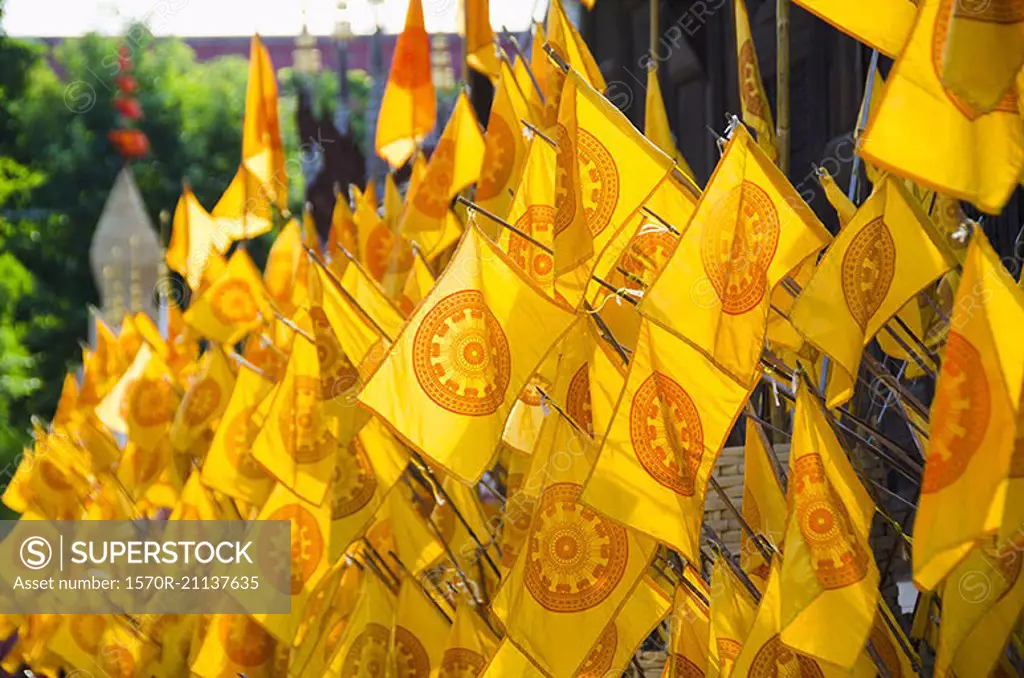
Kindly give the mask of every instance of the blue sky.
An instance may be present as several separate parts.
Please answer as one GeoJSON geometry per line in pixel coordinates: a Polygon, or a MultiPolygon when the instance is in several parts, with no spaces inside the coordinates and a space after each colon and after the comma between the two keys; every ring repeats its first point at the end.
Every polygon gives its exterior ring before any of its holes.
{"type": "MultiPolygon", "coordinates": [[[[109,34],[119,34],[127,23],[144,19],[156,35],[202,36],[263,34],[268,35],[296,35],[301,27],[304,8],[311,34],[324,35],[332,32],[338,17],[337,0],[6,0],[3,27],[12,36],[72,36],[94,31],[109,34]]],[[[376,14],[387,33],[401,31],[409,0],[383,0],[376,11],[368,0],[348,0],[348,15],[355,34],[372,33],[376,14]]],[[[496,30],[504,23],[513,31],[524,30],[532,17],[542,18],[549,0],[492,0],[490,8],[492,23],[496,30]]],[[[460,0],[422,0],[428,32],[454,31],[459,24],[460,0]]]]}

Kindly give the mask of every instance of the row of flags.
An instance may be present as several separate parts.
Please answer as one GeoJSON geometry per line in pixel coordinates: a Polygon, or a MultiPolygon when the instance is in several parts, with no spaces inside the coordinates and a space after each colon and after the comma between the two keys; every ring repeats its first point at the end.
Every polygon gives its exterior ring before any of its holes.
{"type": "MultiPolygon", "coordinates": [[[[858,207],[825,175],[820,179],[843,227],[830,234],[777,166],[770,117],[742,2],[736,11],[744,120],[731,126],[715,171],[701,188],[674,143],[653,73],[643,134],[602,95],[604,81],[586,44],[555,0],[527,59],[511,63],[480,38],[490,27],[471,11],[471,59],[497,83],[486,134],[463,92],[429,160],[418,145],[434,125],[434,98],[422,4],[412,0],[385,96],[376,148],[394,166],[412,164],[405,192],[388,175],[381,205],[374,185],[340,195],[325,244],[309,218],[288,215],[273,70],[258,37],[253,40],[239,173],[210,213],[184,187],[166,262],[193,290],[187,310],[168,304],[163,332],[145,315],[126,316],[116,330],[97,318],[96,346],[84,350],[82,379],[69,374],[54,418],[39,426],[2,500],[25,519],[288,520],[292,523],[290,614],[0,616],[0,632],[15,639],[2,664],[46,675],[94,666],[113,676],[606,676],[627,671],[645,640],[666,654],[663,676],[910,676],[923,671],[916,647],[934,648],[936,676],[1018,675],[1006,647],[1020,648],[1024,585],[1021,574],[1021,405],[1024,353],[1013,332],[1024,324],[1024,297],[981,231],[964,218],[956,198],[987,196],[994,185],[951,148],[959,127],[927,147],[947,154],[921,177],[908,169],[922,146],[903,139],[899,162],[872,155],[870,133],[900,115],[901,72],[912,69],[919,32],[950,7],[942,0],[920,0],[907,19],[889,1],[871,23],[843,3],[796,1],[898,61],[862,140],[872,195],[858,207]],[[910,641],[878,592],[883,580],[870,539],[876,515],[904,542],[922,598],[910,641]],[[719,491],[715,467],[730,434],[741,425],[745,432],[742,498],[735,510],[745,532],[735,555],[704,518],[708,490],[719,491]],[[916,450],[885,440],[853,409],[866,371],[880,379],[907,420],[916,450]],[[920,489],[912,535],[880,505],[879,486],[860,461],[868,453],[920,489]],[[262,272],[247,253],[247,239],[277,230],[262,272]],[[913,397],[908,384],[937,377],[930,409],[913,397]],[[962,583],[978,572],[986,578],[986,596],[968,596],[962,583]],[[875,359],[874,339],[888,359],[904,363],[897,375],[875,359]],[[966,186],[942,174],[956,163],[966,186]]],[[[960,96],[984,100],[988,84],[970,81],[960,96]]]]}

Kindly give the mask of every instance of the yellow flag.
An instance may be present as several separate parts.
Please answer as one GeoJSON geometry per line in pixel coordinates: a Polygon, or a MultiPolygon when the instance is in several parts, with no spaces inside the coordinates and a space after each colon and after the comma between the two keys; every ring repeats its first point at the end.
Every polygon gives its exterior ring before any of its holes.
{"type": "MultiPolygon", "coordinates": [[[[455,559],[457,566],[468,572],[477,572],[477,562],[486,567],[483,556],[462,521],[456,515],[452,506],[457,508],[479,540],[487,544],[491,536],[491,532],[476,491],[475,487],[464,485],[451,476],[444,478],[442,483],[451,503],[435,504],[430,517],[437,526],[441,537],[455,559]]],[[[496,558],[496,549],[489,550],[496,558]]]]}
{"type": "Polygon", "coordinates": [[[360,257],[359,246],[358,229],[351,209],[348,203],[348,197],[338,192],[332,214],[331,228],[328,235],[326,254],[328,261],[348,261],[343,253],[339,251],[339,247],[347,251],[352,257],[356,258],[360,257]]]}
{"type": "Polygon", "coordinates": [[[510,455],[506,485],[507,497],[505,509],[502,515],[501,530],[501,542],[502,556],[500,564],[504,575],[514,564],[526,541],[531,523],[536,500],[539,495],[541,483],[532,477],[533,482],[528,482],[531,459],[525,455],[514,453],[510,455]]]}
{"type": "Polygon", "coordinates": [[[916,671],[910,658],[911,654],[918,667],[922,665],[920,659],[910,648],[912,647],[887,605],[881,604],[879,608],[870,637],[873,648],[886,669],[889,676],[898,677],[909,677],[915,675],[916,671]]]}
{"type": "Polygon", "coordinates": [[[818,169],[818,179],[824,189],[826,197],[837,214],[839,224],[842,229],[853,219],[857,211],[857,207],[840,188],[836,183],[833,177],[823,168],[818,169]]]}
{"type": "Polygon", "coordinates": [[[148,450],[152,450],[165,439],[181,399],[177,385],[163,360],[150,349],[148,345],[143,345],[136,355],[134,362],[96,410],[97,415],[104,424],[113,431],[127,434],[132,441],[148,450]]]}
{"type": "Polygon", "coordinates": [[[840,406],[852,396],[863,348],[901,308],[929,284],[951,268],[955,261],[946,258],[930,237],[925,215],[919,210],[896,180],[888,178],[875,191],[847,227],[840,232],[796,301],[790,313],[791,323],[811,344],[832,358],[835,384],[829,384],[828,407],[840,406]]]}
{"type": "Polygon", "coordinates": [[[270,297],[276,304],[278,309],[287,316],[291,316],[299,306],[305,303],[307,295],[308,257],[304,247],[302,232],[298,221],[292,218],[281,230],[269,251],[263,277],[265,287],[270,297]]]}
{"type": "Polygon", "coordinates": [[[205,451],[206,444],[213,436],[213,431],[227,407],[231,392],[234,387],[235,377],[230,364],[222,348],[218,346],[212,346],[203,357],[197,378],[183,398],[176,414],[171,430],[172,447],[179,452],[185,452],[204,436],[198,451],[205,451]]]}
{"type": "Polygon", "coordinates": [[[1024,63],[1024,11],[1011,0],[998,0],[983,5],[965,6],[954,4],[943,44],[940,78],[947,87],[977,110],[992,111],[1012,88],[1015,80],[1024,63]]]}
{"type": "Polygon", "coordinates": [[[405,26],[396,43],[390,72],[379,114],[375,144],[376,153],[388,162],[392,168],[400,168],[412,156],[421,140],[434,129],[436,118],[436,98],[432,74],[430,38],[424,27],[422,0],[410,0],[405,26]]]}
{"type": "Polygon", "coordinates": [[[209,339],[225,345],[234,344],[273,316],[260,275],[245,250],[237,250],[232,256],[223,275],[198,298],[194,300],[184,315],[185,322],[199,334],[209,339]]]}
{"type": "Polygon", "coordinates": [[[734,4],[736,35],[738,78],[740,86],[740,98],[743,121],[757,132],[757,143],[773,163],[778,162],[779,154],[775,139],[775,131],[770,103],[765,92],[751,31],[745,0],[735,0],[734,4]]]}
{"type": "Polygon", "coordinates": [[[547,674],[541,671],[528,656],[506,637],[499,644],[493,656],[480,674],[480,678],[504,678],[508,676],[515,676],[523,678],[547,678],[547,674]]]}
{"type": "Polygon", "coordinates": [[[497,648],[498,640],[482,621],[479,614],[472,607],[466,596],[461,596],[457,601],[454,619],[436,678],[462,678],[467,675],[480,676],[485,665],[497,648]]]}
{"type": "MultiPolygon", "coordinates": [[[[585,41],[567,15],[561,0],[554,0],[550,3],[547,19],[547,35],[548,41],[557,54],[573,69],[583,76],[586,82],[602,94],[607,86],[603,76],[585,41]]],[[[536,64],[538,59],[534,58],[532,63],[536,64]]]]}
{"type": "Polygon", "coordinates": [[[837,666],[852,668],[861,655],[872,628],[877,608],[879,574],[868,539],[875,507],[857,477],[816,396],[810,392],[805,380],[798,386],[789,466],[790,510],[785,539],[785,553],[780,572],[780,610],[781,640],[792,649],[837,666]],[[822,634],[821,628],[834,629],[834,633],[822,634]]]}
{"type": "Polygon", "coordinates": [[[913,566],[915,583],[923,590],[932,590],[969,551],[975,544],[1000,529],[1004,514],[1021,387],[1024,382],[1024,346],[1015,336],[1024,321],[1024,305],[1021,294],[979,227],[975,229],[963,269],[963,276],[957,294],[929,420],[931,428],[918,512],[914,523],[913,566]]]}
{"type": "Polygon", "coordinates": [[[284,155],[279,126],[277,104],[277,77],[268,53],[258,36],[253,36],[250,49],[250,59],[242,140],[242,153],[243,163],[255,176],[266,190],[270,199],[283,209],[287,206],[288,188],[288,177],[285,171],[284,155]]]}
{"type": "Polygon", "coordinates": [[[405,319],[397,307],[365,268],[356,262],[350,262],[341,279],[341,286],[348,294],[357,306],[371,319],[374,326],[379,328],[384,336],[393,341],[401,332],[405,324],[405,319]]]}
{"type": "Polygon", "coordinates": [[[445,273],[413,315],[390,353],[359,396],[359,401],[382,417],[404,440],[465,482],[476,482],[492,458],[514,400],[555,340],[568,328],[572,316],[547,299],[517,272],[505,256],[473,226],[469,228],[445,273]]]}
{"type": "MultiPolygon", "coordinates": [[[[583,272],[583,280],[588,279],[596,255],[600,253],[633,213],[647,200],[672,169],[672,160],[645,138],[612,103],[587,83],[579,73],[572,71],[567,77],[559,111],[555,139],[558,143],[556,188],[558,209],[554,222],[555,276],[563,276],[578,268],[583,272]]],[[[566,292],[566,296],[574,305],[582,294],[566,292]]]]}
{"type": "Polygon", "coordinates": [[[266,470],[254,458],[251,450],[260,426],[254,418],[257,408],[271,389],[271,384],[258,373],[243,365],[239,369],[235,386],[209,449],[202,468],[202,480],[205,485],[226,495],[254,505],[263,505],[273,486],[273,480],[266,470]]]}
{"type": "Polygon", "coordinates": [[[107,615],[83,614],[81,615],[62,615],[58,617],[58,625],[47,645],[50,651],[59,656],[71,673],[73,668],[92,666],[96,660],[100,642],[107,627],[112,621],[107,615]]]}
{"type": "MultiPolygon", "coordinates": [[[[767,448],[767,442],[758,424],[748,418],[745,431],[743,495],[741,504],[743,518],[756,533],[766,538],[775,549],[780,551],[785,531],[787,512],[786,502],[767,448]]],[[[762,590],[767,582],[770,565],[750,538],[745,533],[741,537],[740,566],[762,590]]]]}
{"type": "MultiPolygon", "coordinates": [[[[712,642],[718,657],[719,665],[719,677],[729,678],[736,660],[753,624],[756,612],[756,608],[747,591],[737,579],[729,566],[723,563],[720,557],[715,560],[712,571],[710,587],[710,613],[712,642]]],[[[747,504],[744,497],[744,509],[747,504]]]]}
{"type": "Polygon", "coordinates": [[[736,129],[673,255],[638,306],[642,314],[693,343],[746,385],[753,379],[763,346],[771,291],[789,273],[828,242],[830,236],[779,170],[773,165],[742,127],[736,129]]]}
{"type": "Polygon", "coordinates": [[[231,182],[225,190],[211,212],[217,231],[235,241],[254,238],[270,231],[273,225],[270,203],[273,199],[265,184],[261,183],[255,172],[244,163],[238,168],[231,182]]]}
{"type": "Polygon", "coordinates": [[[684,584],[676,585],[671,621],[671,639],[668,660],[664,676],[706,676],[717,668],[711,652],[711,627],[708,607],[701,601],[684,584]]]}
{"type": "Polygon", "coordinates": [[[173,220],[171,240],[166,256],[168,267],[184,276],[192,291],[197,291],[211,251],[215,250],[219,253],[224,253],[232,242],[217,226],[216,222],[197,200],[190,188],[186,187],[176,206],[173,220]]]}
{"type": "Polygon", "coordinates": [[[894,58],[901,53],[914,24],[918,3],[914,0],[863,0],[855,5],[842,0],[794,0],[796,4],[825,20],[839,30],[878,50],[887,56],[894,58]]]}
{"type": "Polygon", "coordinates": [[[420,301],[425,298],[435,283],[435,279],[430,269],[420,254],[417,251],[414,255],[411,269],[408,274],[404,283],[401,294],[396,302],[405,319],[411,317],[420,301]]]}
{"type": "MultiPolygon", "coordinates": [[[[317,505],[323,501],[335,468],[337,441],[334,423],[325,415],[316,345],[299,334],[294,341],[287,369],[269,398],[266,420],[253,442],[252,453],[254,459],[262,465],[279,481],[304,499],[317,505]]],[[[311,335],[307,318],[304,329],[311,335]]]]}
{"type": "Polygon", "coordinates": [[[414,192],[410,191],[407,208],[399,227],[400,234],[418,243],[424,255],[430,260],[459,238],[460,227],[457,219],[449,208],[450,201],[461,191],[479,179],[485,150],[485,142],[477,118],[466,93],[462,91],[458,98],[451,116],[431,157],[425,174],[414,192]]]}
{"type": "Polygon", "coordinates": [[[480,179],[477,186],[476,199],[481,207],[503,218],[507,215],[511,203],[512,191],[518,184],[526,161],[527,145],[522,132],[523,126],[522,121],[533,122],[533,116],[527,100],[519,88],[508,62],[503,59],[500,65],[500,74],[488,122],[480,179]]]}
{"type": "Polygon", "coordinates": [[[191,672],[202,678],[219,678],[241,673],[251,678],[269,678],[280,675],[277,660],[281,649],[270,634],[247,614],[221,614],[209,616],[210,622],[200,649],[191,666],[191,672]]]}
{"type": "Polygon", "coordinates": [[[384,554],[395,552],[404,567],[414,577],[418,577],[426,568],[435,563],[445,550],[435,531],[424,517],[405,488],[397,488],[387,495],[386,506],[377,513],[375,524],[367,531],[366,537],[379,553],[384,554]]]}
{"type": "Polygon", "coordinates": [[[699,544],[707,483],[724,442],[749,395],[748,389],[736,384],[690,346],[649,322],[642,324],[637,348],[631,357],[629,377],[596,465],[581,498],[609,517],[648,534],[671,546],[690,562],[699,562],[699,544]]]}
{"type": "Polygon", "coordinates": [[[332,678],[373,678],[384,676],[388,661],[392,625],[395,621],[395,597],[376,574],[366,571],[362,577],[361,588],[354,610],[341,629],[339,638],[335,641],[335,645],[326,674],[305,673],[305,676],[326,675],[332,678]]]}
{"type": "Polygon", "coordinates": [[[440,668],[451,626],[450,622],[434,607],[423,588],[424,584],[416,579],[406,578],[401,584],[396,605],[395,624],[392,629],[390,666],[395,675],[435,676],[440,668]]]}
{"type": "Polygon", "coordinates": [[[625,672],[641,643],[652,634],[669,612],[673,601],[648,577],[642,580],[631,597],[626,600],[617,614],[606,626],[575,674],[578,678],[590,677],[617,676],[625,672]]]}
{"type": "Polygon", "coordinates": [[[647,71],[647,79],[644,134],[660,149],[674,160],[684,174],[692,179],[695,175],[678,148],[670,125],[658,77],[658,73],[656,65],[652,63],[647,71]]]}
{"type": "Polygon", "coordinates": [[[556,171],[556,152],[547,142],[535,137],[530,143],[521,179],[509,208],[507,219],[518,230],[545,246],[541,247],[508,229],[503,228],[497,235],[497,240],[513,262],[548,296],[554,296],[554,258],[552,254],[554,243],[554,223],[557,210],[556,171]]]}
{"type": "Polygon", "coordinates": [[[498,56],[500,48],[496,44],[490,20],[489,0],[466,0],[465,8],[466,16],[466,62],[470,67],[495,81],[499,76],[500,61],[498,56]]]}
{"type": "Polygon", "coordinates": [[[942,65],[941,39],[948,31],[955,3],[951,0],[922,0],[911,37],[888,79],[877,114],[872,118],[862,139],[860,150],[866,160],[927,187],[973,203],[984,212],[998,213],[1019,181],[1024,167],[1024,131],[1021,127],[1016,92],[1012,90],[990,113],[979,111],[943,86],[937,77],[942,65]]]}
{"type": "Polygon", "coordinates": [[[323,676],[358,601],[364,577],[373,577],[373,573],[366,573],[357,566],[354,560],[339,559],[322,578],[308,601],[294,641],[289,668],[289,676],[323,676]]]}
{"type": "Polygon", "coordinates": [[[393,298],[400,290],[413,264],[414,252],[408,240],[391,229],[375,210],[364,204],[359,207],[356,217],[360,241],[359,246],[362,264],[366,272],[384,291],[388,298],[393,298]]]}
{"type": "Polygon", "coordinates": [[[400,220],[405,207],[404,200],[395,181],[394,173],[388,173],[385,179],[384,200],[384,220],[389,229],[393,232],[397,232],[400,220]]]}
{"type": "MultiPolygon", "coordinates": [[[[321,309],[342,352],[349,363],[358,370],[358,378],[353,384],[346,362],[340,355],[334,360],[325,360],[333,377],[332,384],[333,401],[339,405],[354,402],[355,397],[369,373],[381,359],[391,343],[389,338],[383,335],[383,331],[357,303],[348,291],[323,266],[316,265],[316,278],[311,276],[311,297],[315,305],[311,315],[316,331],[326,335],[319,309],[321,309]]],[[[324,355],[325,359],[335,357],[324,355]]]]}

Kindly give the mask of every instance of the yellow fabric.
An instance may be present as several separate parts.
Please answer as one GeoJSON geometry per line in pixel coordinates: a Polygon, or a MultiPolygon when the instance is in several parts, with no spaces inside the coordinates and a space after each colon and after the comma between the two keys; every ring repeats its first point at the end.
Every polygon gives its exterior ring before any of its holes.
{"type": "MultiPolygon", "coordinates": [[[[583,76],[588,84],[603,94],[607,86],[599,68],[586,43],[567,15],[561,0],[552,0],[548,12],[546,29],[548,41],[558,54],[573,69],[583,76]]],[[[531,63],[536,64],[537,60],[535,57],[531,63]]]]}
{"type": "Polygon", "coordinates": [[[893,58],[900,54],[909,35],[914,22],[918,3],[913,0],[863,0],[855,5],[843,0],[794,0],[795,3],[829,23],[841,31],[893,58]]]}
{"type": "Polygon", "coordinates": [[[359,401],[376,413],[403,439],[464,482],[476,482],[492,459],[512,403],[555,340],[567,329],[573,317],[546,298],[518,274],[505,256],[474,226],[469,228],[444,274],[416,310],[391,352],[360,394],[359,401]],[[464,350],[485,352],[466,357],[464,350]]]}
{"type": "Polygon", "coordinates": [[[232,394],[210,446],[202,468],[202,480],[205,485],[226,495],[256,505],[262,505],[274,485],[266,471],[252,456],[252,444],[259,429],[253,419],[256,409],[271,389],[271,384],[259,374],[244,366],[240,366],[232,394]]]}
{"type": "MultiPolygon", "coordinates": [[[[253,442],[252,450],[253,458],[281,483],[312,504],[319,505],[327,494],[330,481],[335,470],[337,442],[336,422],[327,417],[322,398],[317,346],[300,334],[294,338],[291,355],[284,376],[268,397],[269,407],[262,427],[253,442]]],[[[300,326],[307,334],[312,335],[312,329],[307,318],[300,326]]]]}
{"type": "MultiPolygon", "coordinates": [[[[913,180],[921,185],[973,203],[983,211],[998,213],[1018,183],[1024,169],[1024,130],[1021,126],[1016,95],[1009,96],[990,113],[980,113],[944,88],[938,77],[936,45],[947,27],[954,0],[919,0],[920,7],[911,37],[890,75],[878,109],[862,138],[860,152],[867,161],[913,180]]],[[[874,19],[868,12],[863,17],[874,19]]]]}
{"type": "MultiPolygon", "coordinates": [[[[512,199],[512,192],[519,185],[527,155],[527,143],[523,135],[523,121],[534,123],[534,118],[529,103],[522,93],[507,61],[501,60],[500,75],[489,117],[480,179],[477,186],[476,199],[480,206],[502,218],[507,216],[512,199]]],[[[485,231],[493,238],[498,235],[498,225],[484,218],[485,231]]]]}
{"type": "Polygon", "coordinates": [[[882,603],[879,607],[871,633],[870,640],[877,654],[886,668],[889,676],[915,676],[914,666],[907,655],[908,649],[913,654],[915,663],[921,667],[920,658],[914,653],[908,640],[886,604],[882,603]]]}
{"type": "Polygon", "coordinates": [[[288,176],[285,170],[285,163],[278,118],[277,100],[278,96],[276,73],[270,60],[269,54],[258,36],[253,36],[250,48],[250,57],[242,138],[242,162],[255,176],[267,193],[270,199],[281,209],[286,208],[288,195],[288,176]]]}
{"type": "Polygon", "coordinates": [[[375,326],[379,327],[385,337],[393,341],[401,332],[405,324],[405,319],[402,314],[380,286],[358,262],[350,262],[341,279],[341,286],[349,294],[356,304],[373,322],[375,326]]]}
{"type": "MultiPolygon", "coordinates": [[[[759,424],[748,418],[745,425],[744,469],[743,492],[741,507],[743,518],[756,533],[766,538],[772,546],[781,549],[785,531],[787,512],[786,502],[759,424]]],[[[771,567],[753,541],[744,532],[741,536],[740,566],[763,592],[771,567]]]]}
{"type": "Polygon", "coordinates": [[[381,675],[388,664],[391,630],[395,620],[395,597],[378,576],[367,568],[362,577],[361,587],[355,607],[343,627],[325,673],[314,673],[308,670],[303,674],[310,677],[324,675],[334,678],[349,678],[354,676],[364,678],[381,675]]]}
{"type": "Polygon", "coordinates": [[[785,553],[780,572],[780,611],[781,641],[793,649],[826,662],[849,669],[853,668],[860,656],[871,631],[877,607],[879,574],[868,539],[875,507],[856,475],[840,443],[836,438],[817,399],[803,379],[798,387],[789,464],[790,510],[785,539],[785,553]],[[821,633],[822,628],[833,629],[831,633],[821,633]]]}
{"type": "Polygon", "coordinates": [[[425,173],[413,192],[410,188],[407,208],[399,225],[399,232],[408,239],[416,242],[425,256],[431,260],[458,239],[461,228],[456,217],[449,208],[450,201],[461,191],[479,179],[485,150],[485,142],[478,120],[466,94],[462,91],[458,98],[450,118],[430,159],[425,173]]]}
{"type": "MultiPolygon", "coordinates": [[[[468,523],[474,534],[486,545],[490,541],[491,533],[486,520],[475,488],[464,484],[451,477],[445,477],[442,483],[451,503],[435,504],[430,517],[438,527],[443,539],[454,556],[458,567],[467,572],[477,572],[477,562],[485,563],[484,557],[478,553],[476,543],[452,508],[453,504],[468,523]]],[[[497,557],[496,548],[488,550],[493,558],[497,557]]]]}
{"type": "Polygon", "coordinates": [[[183,275],[193,292],[198,290],[211,250],[223,253],[227,250],[231,243],[230,239],[220,230],[212,217],[202,206],[189,188],[185,188],[176,206],[173,219],[171,239],[166,255],[167,267],[183,275]]]}
{"type": "Polygon", "coordinates": [[[1024,320],[1024,305],[1021,293],[980,229],[974,230],[955,304],[929,419],[931,427],[921,494],[913,534],[913,566],[915,583],[923,590],[932,590],[970,550],[974,544],[1000,529],[1006,501],[1020,394],[1024,376],[1024,347],[1016,335],[1024,320]]]}
{"type": "MultiPolygon", "coordinates": [[[[586,280],[596,262],[596,258],[629,218],[651,195],[672,169],[672,160],[644,137],[614,105],[587,83],[579,73],[573,71],[567,76],[558,116],[558,126],[555,136],[559,145],[556,161],[559,204],[554,219],[555,274],[560,277],[576,272],[586,280]]],[[[565,295],[571,305],[577,305],[583,290],[566,290],[565,295]]]]}
{"type": "Polygon", "coordinates": [[[500,61],[498,55],[498,47],[495,42],[495,38],[490,21],[489,0],[465,0],[466,24],[466,62],[473,69],[495,81],[499,76],[500,61]]]}
{"type": "Polygon", "coordinates": [[[257,270],[245,250],[238,250],[231,256],[226,271],[198,299],[194,299],[184,316],[185,322],[200,335],[224,345],[234,344],[273,316],[262,281],[257,270]]]}
{"type": "Polygon", "coordinates": [[[1024,19],[1019,6],[1012,0],[996,0],[985,5],[963,6],[952,2],[946,11],[950,14],[949,27],[942,47],[942,61],[939,75],[943,84],[977,110],[991,112],[1010,91],[1024,63],[1024,19]]]}
{"type": "Polygon", "coordinates": [[[557,212],[556,167],[556,151],[545,141],[536,137],[529,144],[521,177],[508,210],[507,219],[515,228],[543,244],[544,248],[537,246],[509,229],[503,228],[495,235],[503,250],[527,277],[550,297],[554,298],[554,259],[551,253],[554,246],[554,219],[557,212]]]}
{"type": "Polygon", "coordinates": [[[275,675],[275,660],[279,649],[272,636],[255,621],[245,614],[223,614],[209,616],[210,622],[200,649],[191,666],[192,672],[202,678],[219,678],[240,673],[256,678],[269,678],[275,675]]]}
{"type": "Polygon", "coordinates": [[[343,248],[353,257],[359,257],[359,243],[358,232],[353,213],[349,205],[347,196],[338,192],[332,214],[331,227],[328,236],[326,254],[328,261],[348,261],[347,257],[338,248],[343,248]]]}
{"type": "Polygon", "coordinates": [[[412,266],[404,283],[401,294],[397,300],[397,304],[405,318],[410,318],[421,300],[425,298],[435,283],[435,279],[430,269],[418,251],[414,256],[412,266]]]}
{"type": "Polygon", "coordinates": [[[422,582],[407,577],[401,584],[397,600],[394,625],[391,637],[391,653],[389,664],[392,675],[401,676],[410,671],[425,671],[428,676],[436,676],[440,668],[451,624],[434,606],[428,598],[422,582]],[[415,663],[410,665],[410,658],[414,658],[415,663]]]}
{"type": "Polygon", "coordinates": [[[217,231],[235,241],[254,238],[270,231],[273,225],[270,204],[272,198],[265,187],[259,180],[254,171],[250,170],[246,164],[242,164],[223,193],[211,212],[217,231]]]}
{"type": "Polygon", "coordinates": [[[356,605],[363,590],[364,578],[376,576],[371,572],[365,572],[352,561],[341,559],[323,576],[307,604],[293,644],[288,669],[288,676],[323,676],[356,605]]]}
{"type": "Polygon", "coordinates": [[[674,160],[684,174],[693,179],[695,175],[678,148],[670,124],[661,89],[656,66],[652,63],[647,72],[647,83],[645,109],[645,119],[644,134],[660,149],[674,160]]]}
{"type": "Polygon", "coordinates": [[[951,268],[953,263],[933,241],[925,224],[927,218],[912,201],[897,181],[890,178],[883,182],[837,237],[789,312],[791,322],[807,341],[831,357],[836,387],[829,387],[828,406],[834,407],[845,403],[852,395],[863,349],[891,318],[929,284],[951,268]]]}
{"type": "Polygon", "coordinates": [[[209,438],[227,407],[230,395],[234,387],[235,377],[227,357],[221,347],[215,345],[210,347],[201,360],[196,380],[185,394],[177,411],[171,429],[171,443],[176,452],[187,452],[198,440],[199,445],[195,452],[204,452],[209,438]],[[199,441],[205,436],[205,440],[199,441]]]}
{"type": "MultiPolygon", "coordinates": [[[[818,178],[825,192],[826,197],[837,214],[839,224],[842,229],[853,219],[857,211],[856,205],[848,198],[846,193],[837,185],[833,177],[824,168],[820,168],[818,174],[818,178]]],[[[880,96],[880,93],[876,90],[873,96],[880,96]]]]}
{"type": "Polygon", "coordinates": [[[405,206],[403,198],[397,186],[393,173],[388,173],[385,179],[384,202],[384,220],[389,229],[393,232],[397,232],[400,219],[405,206]]]}
{"type": "Polygon", "coordinates": [[[729,566],[725,565],[719,556],[715,561],[712,570],[710,588],[711,641],[719,659],[718,671],[721,678],[728,678],[732,673],[733,666],[753,624],[756,613],[756,607],[742,583],[738,581],[729,566]]]}
{"type": "Polygon", "coordinates": [[[719,669],[711,648],[711,626],[708,608],[684,585],[680,584],[676,587],[672,614],[670,652],[663,676],[704,675],[714,675],[719,669]]]}
{"type": "Polygon", "coordinates": [[[468,673],[479,676],[490,657],[494,655],[499,641],[483,622],[464,595],[457,600],[454,619],[446,644],[440,667],[437,673],[437,678],[461,678],[468,673]]]}
{"type": "MultiPolygon", "coordinates": [[[[406,488],[399,488],[388,494],[386,515],[377,517],[387,520],[394,546],[389,548],[395,552],[407,570],[415,577],[437,560],[444,551],[443,546],[432,529],[409,498],[406,488]]],[[[378,553],[387,553],[388,549],[375,544],[378,553]]]]}
{"type": "Polygon", "coordinates": [[[504,678],[508,676],[515,676],[523,678],[547,678],[546,674],[541,671],[529,658],[506,637],[499,644],[493,656],[481,673],[479,674],[480,678],[504,678]]]}
{"type": "Polygon", "coordinates": [[[711,472],[734,422],[750,392],[735,383],[684,342],[647,321],[641,327],[637,348],[631,358],[629,375],[597,463],[584,489],[582,500],[609,517],[645,533],[672,547],[689,562],[699,562],[699,545],[706,488],[711,472]]]}
{"type": "Polygon", "coordinates": [[[576,676],[590,676],[604,668],[604,673],[596,673],[600,676],[618,675],[626,671],[641,643],[654,632],[671,609],[672,601],[648,576],[642,580],[631,597],[626,600],[613,620],[606,627],[577,672],[576,676]]]}
{"type": "Polygon", "coordinates": [[[734,0],[734,6],[737,54],[738,78],[740,86],[740,98],[743,121],[757,132],[757,143],[773,163],[778,162],[779,156],[771,108],[762,80],[755,47],[753,41],[746,4],[746,0],[734,0]]]}
{"type": "Polygon", "coordinates": [[[639,304],[640,313],[693,343],[744,384],[753,381],[764,342],[771,290],[790,272],[829,241],[829,235],[791,185],[741,127],[736,129],[672,257],[639,304]],[[774,249],[766,247],[764,243],[775,243],[774,249]]]}
{"type": "Polygon", "coordinates": [[[134,442],[149,450],[165,440],[180,400],[177,385],[172,378],[164,361],[146,345],[139,349],[132,364],[95,410],[100,420],[112,431],[129,435],[134,442]]]}
{"type": "Polygon", "coordinates": [[[297,308],[305,303],[307,299],[308,256],[304,248],[302,230],[297,220],[291,219],[281,230],[269,251],[263,277],[265,287],[271,299],[280,311],[289,317],[293,315],[297,308]]]}
{"type": "Polygon", "coordinates": [[[424,27],[422,0],[410,0],[404,28],[395,46],[391,69],[380,108],[375,143],[376,153],[396,169],[405,164],[414,154],[423,138],[433,130],[436,120],[436,94],[432,79],[430,38],[424,27]]]}

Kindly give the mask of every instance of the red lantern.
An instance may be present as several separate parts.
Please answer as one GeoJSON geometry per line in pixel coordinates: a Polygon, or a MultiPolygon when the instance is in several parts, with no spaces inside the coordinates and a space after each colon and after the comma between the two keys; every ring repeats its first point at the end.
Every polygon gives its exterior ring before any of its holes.
{"type": "Polygon", "coordinates": [[[145,134],[139,130],[131,129],[123,129],[110,132],[109,137],[123,158],[127,160],[145,156],[149,150],[149,141],[145,134]]]}
{"type": "Polygon", "coordinates": [[[137,99],[125,97],[116,97],[114,100],[114,105],[117,111],[124,117],[129,120],[139,120],[142,116],[142,109],[137,99]]]}

